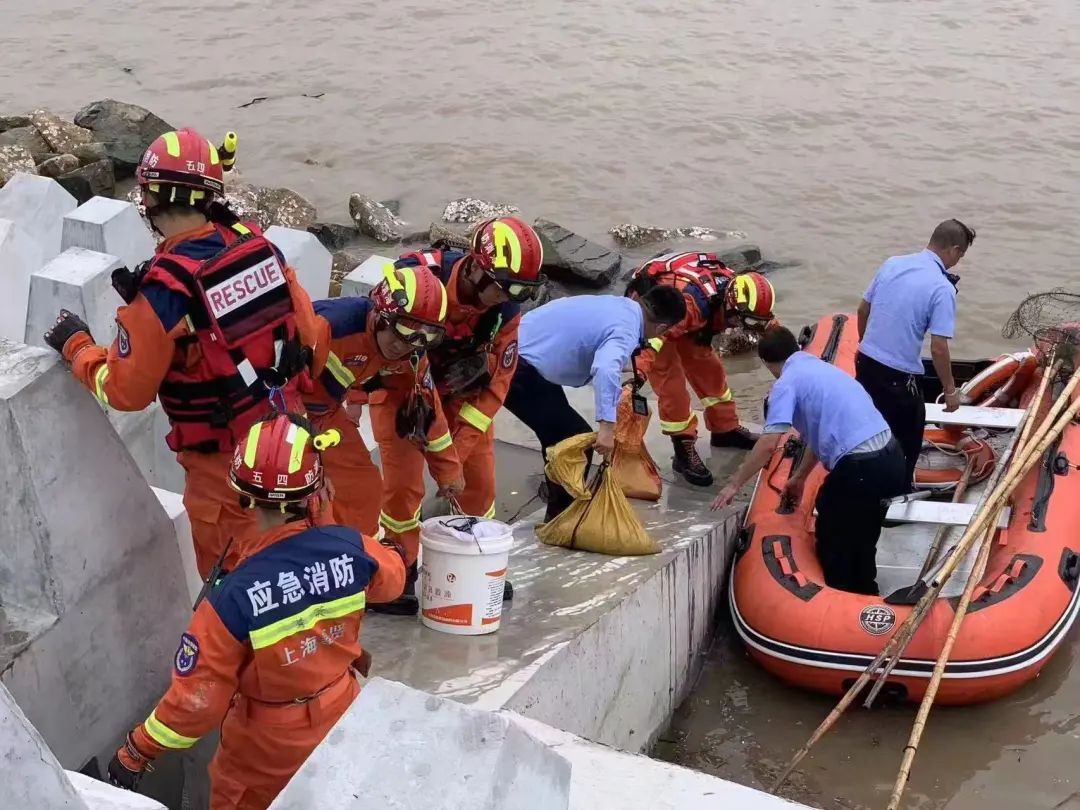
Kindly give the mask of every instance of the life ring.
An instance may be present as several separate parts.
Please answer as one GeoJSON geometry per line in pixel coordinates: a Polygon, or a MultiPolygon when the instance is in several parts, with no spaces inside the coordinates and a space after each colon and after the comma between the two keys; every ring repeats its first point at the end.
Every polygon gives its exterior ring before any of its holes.
{"type": "Polygon", "coordinates": [[[965,432],[929,427],[924,430],[924,449],[929,448],[947,455],[963,456],[965,461],[964,465],[940,467],[916,466],[914,478],[914,487],[918,490],[928,490],[936,492],[947,492],[956,488],[963,476],[965,470],[969,464],[972,471],[967,484],[971,486],[987,478],[994,469],[996,462],[996,455],[992,447],[985,441],[965,432]]]}
{"type": "Polygon", "coordinates": [[[1038,360],[1034,352],[1029,351],[1002,355],[994,359],[990,365],[962,386],[960,390],[960,404],[965,405],[977,404],[982,407],[1007,407],[1017,400],[1030,383],[1038,364],[1038,360]]]}

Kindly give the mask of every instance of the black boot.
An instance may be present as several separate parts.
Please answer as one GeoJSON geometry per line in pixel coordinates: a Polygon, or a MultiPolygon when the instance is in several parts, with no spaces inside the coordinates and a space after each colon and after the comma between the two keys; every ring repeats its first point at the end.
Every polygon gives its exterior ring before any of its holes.
{"type": "Polygon", "coordinates": [[[713,432],[711,435],[711,446],[719,448],[730,448],[748,450],[753,448],[759,436],[751,432],[746,427],[740,426],[732,430],[724,432],[713,432]]]}
{"type": "Polygon", "coordinates": [[[699,455],[695,446],[695,438],[682,436],[671,436],[675,453],[672,463],[673,471],[682,475],[687,482],[695,486],[707,487],[712,485],[714,481],[712,474],[699,455]]]}
{"type": "Polygon", "coordinates": [[[405,587],[401,596],[392,602],[372,604],[366,608],[370,612],[404,616],[416,616],[419,611],[419,605],[416,593],[416,584],[418,577],[417,563],[413,563],[406,571],[405,587]]]}

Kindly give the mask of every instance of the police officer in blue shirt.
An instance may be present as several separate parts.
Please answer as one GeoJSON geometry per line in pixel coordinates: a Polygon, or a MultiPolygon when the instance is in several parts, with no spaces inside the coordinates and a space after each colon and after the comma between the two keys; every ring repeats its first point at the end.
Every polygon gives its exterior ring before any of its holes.
{"type": "Polygon", "coordinates": [[[801,500],[806,480],[819,461],[828,471],[816,497],[816,548],[827,586],[851,592],[877,595],[875,550],[887,509],[882,501],[906,492],[903,451],[865,390],[843,370],[799,349],[795,336],[785,327],[774,327],[763,336],[758,345],[759,358],[777,380],[769,394],[764,434],[711,505],[714,510],[728,506],[744,485],[766,465],[785,433],[794,428],[807,445],[801,462],[789,477],[782,496],[796,505],[801,500]]]}
{"type": "Polygon", "coordinates": [[[925,334],[930,333],[930,354],[944,393],[945,411],[954,411],[959,405],[959,396],[952,373],[948,339],[954,338],[957,276],[949,272],[963,257],[975,238],[975,231],[956,219],[949,219],[936,227],[925,250],[914,254],[891,257],[880,268],[870,284],[858,309],[858,326],[861,343],[856,359],[856,379],[864,386],[900,443],[906,459],[906,476],[910,486],[921,448],[925,423],[925,406],[921,382],[923,372],[922,349],[925,334]]]}
{"type": "MultiPolygon", "coordinates": [[[[639,300],[615,295],[576,296],[552,301],[524,314],[519,329],[518,364],[503,406],[536,433],[543,451],[565,439],[592,430],[588,422],[570,405],[561,386],[580,387],[592,383],[598,434],[593,449],[607,460],[612,456],[617,407],[622,393],[622,373],[636,352],[685,318],[686,306],[682,294],[670,286],[657,286],[639,300]]],[[[553,519],[573,502],[563,487],[548,479],[547,521],[553,519]]]]}

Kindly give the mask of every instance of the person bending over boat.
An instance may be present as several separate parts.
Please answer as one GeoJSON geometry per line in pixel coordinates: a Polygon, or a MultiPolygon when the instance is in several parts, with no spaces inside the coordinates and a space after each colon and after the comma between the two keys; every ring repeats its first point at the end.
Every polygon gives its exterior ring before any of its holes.
{"type": "Polygon", "coordinates": [[[861,343],[856,358],[856,378],[868,392],[900,443],[906,459],[906,479],[910,489],[922,444],[925,425],[925,406],[921,382],[924,368],[921,356],[923,341],[928,331],[931,335],[930,354],[943,389],[946,412],[959,408],[959,395],[952,374],[948,340],[954,337],[957,275],[947,272],[962,259],[975,238],[975,231],[956,219],[949,219],[937,225],[925,250],[913,254],[891,257],[882,264],[870,284],[858,308],[858,330],[861,343]]]}
{"type": "Polygon", "coordinates": [[[801,499],[806,482],[820,460],[827,473],[816,494],[816,549],[828,586],[851,592],[877,595],[875,549],[887,510],[882,501],[907,492],[904,454],[886,422],[863,387],[841,369],[799,349],[795,336],[785,327],[776,326],[764,334],[758,345],[759,358],[776,379],[767,400],[766,423],[762,437],[712,503],[713,511],[729,505],[744,485],[766,465],[788,431],[795,429],[807,446],[800,462],[784,487],[783,498],[796,505],[801,499]]]}

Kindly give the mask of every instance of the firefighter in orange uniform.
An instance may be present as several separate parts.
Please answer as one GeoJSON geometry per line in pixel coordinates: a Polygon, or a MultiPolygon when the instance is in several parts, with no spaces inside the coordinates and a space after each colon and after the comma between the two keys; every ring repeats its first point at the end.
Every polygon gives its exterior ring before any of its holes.
{"type": "Polygon", "coordinates": [[[695,486],[711,486],[714,477],[696,450],[697,418],[691,407],[687,382],[700,400],[713,447],[751,449],[758,438],[740,424],[722,360],[712,347],[712,338],[730,326],[762,332],[773,321],[774,287],[765,277],[755,272],[737,273],[724,265],[715,254],[682,253],[661,255],[647,261],[632,276],[625,294],[636,298],[657,284],[671,285],[683,293],[687,307],[686,320],[672,328],[650,349],[636,359],[636,375],[649,380],[657,396],[661,430],[672,439],[674,450],[673,469],[695,486]]]}
{"type": "Polygon", "coordinates": [[[236,443],[265,411],[269,391],[277,389],[288,408],[300,411],[299,391],[312,385],[307,364],[318,333],[312,303],[277,250],[252,223],[242,223],[223,205],[223,156],[215,146],[189,128],[161,135],[147,150],[136,173],[148,219],[164,238],[152,259],[133,272],[123,269],[113,273],[113,284],[127,304],[117,311],[117,336],[110,347],[96,346],[84,321],[64,310],[44,339],[71,363],[73,373],[101,402],[121,411],[139,411],[158,398],[172,425],[166,440],[186,472],[184,501],[190,519],[199,573],[204,578],[227,546],[226,570],[236,562],[243,539],[253,526],[251,515],[226,496],[221,486],[236,443]]]}
{"type": "Polygon", "coordinates": [[[404,584],[402,549],[388,541],[380,542],[324,520],[328,505],[319,450],[337,442],[336,431],[316,435],[305,418],[275,412],[253,426],[237,448],[228,474],[234,501],[251,512],[259,532],[246,546],[240,564],[210,588],[206,599],[200,602],[175,654],[172,685],[147,719],[130,733],[107,767],[112,784],[132,790],[153,760],[167,751],[184,750],[221,725],[220,745],[210,765],[211,810],[261,810],[267,808],[360,692],[354,669],[365,675],[370,658],[358,642],[366,603],[398,597],[404,584]]]}
{"type": "MultiPolygon", "coordinates": [[[[427,352],[435,385],[450,422],[454,446],[463,468],[465,486],[456,503],[468,515],[491,518],[495,516],[495,471],[493,419],[504,401],[517,364],[517,342],[521,304],[534,297],[547,279],[541,274],[542,246],[533,228],[517,217],[500,217],[479,223],[472,232],[469,252],[435,248],[404,254],[394,265],[400,267],[430,266],[436,268],[449,296],[445,339],[427,352]]],[[[381,518],[382,526],[406,548],[408,562],[414,566],[419,552],[420,509],[424,494],[420,455],[389,430],[390,410],[378,405],[372,411],[374,429],[380,446],[386,492],[381,518]]],[[[415,614],[418,605],[407,584],[405,596],[397,604],[385,606],[382,610],[415,614]]]]}
{"type": "Polygon", "coordinates": [[[392,412],[419,413],[418,409],[430,408],[429,425],[421,438],[412,427],[405,432],[421,449],[441,494],[452,497],[463,491],[462,472],[440,400],[432,391],[425,352],[443,338],[448,293],[428,267],[411,267],[395,270],[388,264],[383,281],[366,297],[348,297],[318,301],[313,304],[324,332],[315,360],[316,383],[314,393],[303,398],[307,412],[319,429],[337,429],[343,437],[341,446],[326,457],[326,471],[335,489],[334,511],[338,521],[366,535],[378,533],[383,488],[382,479],[357,428],[362,405],[384,403],[392,412]],[[413,398],[422,400],[410,406],[413,398]]]}

